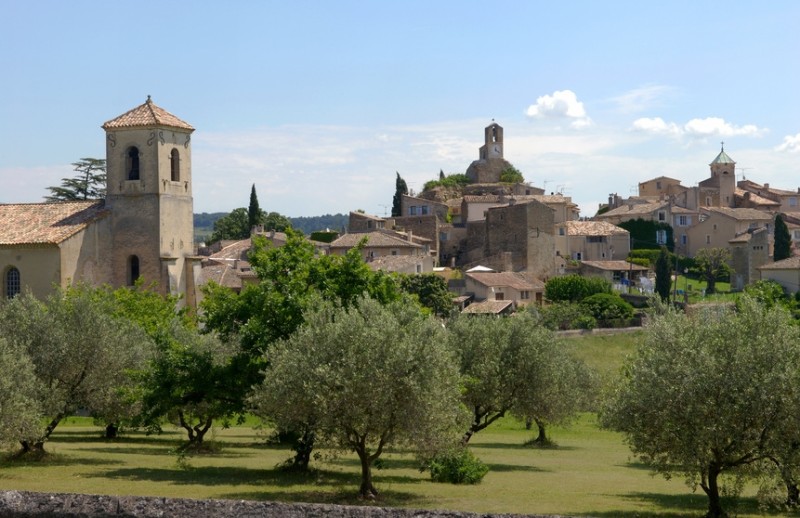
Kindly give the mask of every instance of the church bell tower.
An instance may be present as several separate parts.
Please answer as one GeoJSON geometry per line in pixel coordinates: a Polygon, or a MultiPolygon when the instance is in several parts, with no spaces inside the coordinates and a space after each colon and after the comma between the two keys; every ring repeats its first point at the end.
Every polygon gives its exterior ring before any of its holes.
{"type": "Polygon", "coordinates": [[[177,295],[187,295],[194,287],[189,257],[193,256],[193,217],[191,143],[192,126],[154,104],[149,95],[145,103],[103,124],[106,135],[107,184],[106,206],[111,211],[111,255],[113,286],[130,286],[141,278],[146,284],[157,282],[159,292],[177,295]]]}

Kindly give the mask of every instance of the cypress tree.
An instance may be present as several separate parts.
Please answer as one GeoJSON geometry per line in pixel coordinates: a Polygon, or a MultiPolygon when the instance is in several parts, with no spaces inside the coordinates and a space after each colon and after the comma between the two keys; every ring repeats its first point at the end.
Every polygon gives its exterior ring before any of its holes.
{"type": "Polygon", "coordinates": [[[778,214],[775,219],[774,236],[774,253],[773,255],[774,261],[777,261],[789,258],[792,254],[791,249],[791,236],[787,226],[781,214],[778,214]]]}
{"type": "Polygon", "coordinates": [[[402,208],[401,204],[402,200],[402,196],[408,194],[408,188],[406,182],[400,177],[399,172],[396,172],[396,188],[395,193],[393,199],[392,211],[391,213],[392,217],[397,217],[402,216],[402,208]]]}
{"type": "Polygon", "coordinates": [[[248,210],[248,223],[250,231],[255,226],[261,224],[263,219],[262,214],[257,197],[255,186],[253,183],[251,190],[250,198],[250,202],[248,210]]]}
{"type": "Polygon", "coordinates": [[[655,266],[656,281],[655,282],[655,290],[661,298],[664,301],[668,300],[671,286],[671,270],[670,266],[669,253],[666,247],[662,246],[656,261],[655,266]]]}

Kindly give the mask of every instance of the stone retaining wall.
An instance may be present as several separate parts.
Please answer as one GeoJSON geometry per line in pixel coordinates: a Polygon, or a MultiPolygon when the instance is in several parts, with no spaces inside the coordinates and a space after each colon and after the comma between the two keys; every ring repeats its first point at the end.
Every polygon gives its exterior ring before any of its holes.
{"type": "Polygon", "coordinates": [[[183,517],[202,518],[400,518],[547,518],[542,515],[477,514],[452,511],[418,510],[390,508],[294,503],[262,502],[238,500],[201,500],[146,497],[43,493],[19,491],[1,491],[0,496],[0,516],[4,518],[62,518],[66,517],[95,518],[115,517],[134,518],[179,518],[183,517]]]}

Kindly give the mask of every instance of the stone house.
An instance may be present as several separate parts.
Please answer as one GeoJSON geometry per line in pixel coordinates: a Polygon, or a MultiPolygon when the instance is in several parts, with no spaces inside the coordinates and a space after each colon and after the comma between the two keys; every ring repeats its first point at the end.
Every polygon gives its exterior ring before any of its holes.
{"type": "Polygon", "coordinates": [[[155,104],[148,98],[146,102],[103,124],[106,145],[107,193],[105,200],[86,202],[0,205],[0,215],[5,223],[0,231],[0,268],[5,296],[12,296],[27,289],[42,298],[52,291],[52,285],[64,286],[79,281],[116,287],[131,285],[141,278],[146,283],[156,282],[158,292],[182,296],[183,303],[196,304],[200,265],[194,251],[191,151],[193,127],[155,104]]]}
{"type": "Polygon", "coordinates": [[[601,261],[581,261],[579,273],[583,276],[593,276],[603,278],[609,282],[619,290],[624,286],[634,286],[639,278],[647,275],[649,268],[631,263],[624,260],[605,260],[601,261]]]}
{"type": "Polygon", "coordinates": [[[768,200],[771,204],[772,210],[778,212],[794,212],[800,210],[800,187],[795,191],[790,190],[778,189],[771,187],[768,183],[761,185],[749,180],[742,180],[737,183],[737,187],[741,190],[756,196],[763,200],[768,200]]]}
{"type": "Polygon", "coordinates": [[[329,246],[329,252],[333,255],[343,255],[360,244],[365,241],[362,250],[362,256],[367,263],[385,256],[412,256],[420,258],[424,270],[416,273],[428,273],[433,271],[434,259],[429,252],[430,248],[427,243],[427,239],[400,234],[389,230],[377,230],[370,232],[347,233],[333,241],[329,246]]]}
{"type": "Polygon", "coordinates": [[[510,301],[514,307],[535,303],[541,304],[543,299],[545,286],[543,282],[537,279],[514,272],[467,272],[464,276],[466,285],[465,289],[467,293],[473,295],[475,301],[510,301]]]}
{"type": "Polygon", "coordinates": [[[656,222],[669,223],[671,219],[671,204],[667,201],[659,199],[655,200],[638,198],[638,199],[629,200],[623,204],[602,214],[597,215],[594,219],[599,221],[603,221],[617,225],[623,222],[639,219],[656,222]]]}
{"type": "Polygon", "coordinates": [[[732,290],[741,290],[747,285],[760,279],[759,268],[769,262],[770,236],[767,227],[756,227],[740,234],[729,241],[728,246],[731,253],[730,265],[733,271],[730,281],[732,290]]]}
{"type": "Polygon", "coordinates": [[[565,223],[568,240],[566,250],[557,250],[557,255],[581,261],[601,261],[627,257],[630,251],[630,233],[625,229],[604,221],[570,221],[565,223]]]}
{"type": "Polygon", "coordinates": [[[704,207],[700,209],[698,223],[686,230],[685,234],[681,234],[679,243],[686,248],[688,256],[693,257],[699,249],[712,247],[717,248],[724,248],[728,247],[730,240],[761,227],[766,228],[770,236],[774,218],[771,214],[753,209],[741,208],[704,207]]]}
{"type": "Polygon", "coordinates": [[[780,261],[764,264],[758,268],[761,280],[772,280],[779,283],[789,294],[794,294],[800,291],[800,256],[794,256],[780,261]]]}

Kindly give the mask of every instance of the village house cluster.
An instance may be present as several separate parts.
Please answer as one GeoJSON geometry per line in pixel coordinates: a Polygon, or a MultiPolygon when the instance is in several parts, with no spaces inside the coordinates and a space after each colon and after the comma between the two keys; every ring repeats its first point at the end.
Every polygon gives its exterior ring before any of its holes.
{"type": "MultiPolygon", "coordinates": [[[[671,225],[675,252],[689,258],[705,247],[725,247],[731,251],[733,275],[730,283],[735,290],[760,279],[775,279],[793,294],[800,285],[800,255],[773,263],[772,254],[775,215],[782,214],[794,242],[800,241],[800,191],[783,190],[744,179],[736,181],[735,161],[722,149],[710,164],[710,176],[695,186],[683,186],[680,180],[663,176],[640,183],[638,195],[625,199],[611,193],[607,205],[591,218],[583,218],[569,196],[547,192],[529,184],[500,182],[501,174],[512,166],[504,157],[503,127],[493,121],[484,131],[484,142],[465,174],[471,183],[458,188],[440,186],[402,197],[400,216],[386,217],[351,211],[347,232],[330,242],[314,242],[320,253],[342,254],[366,240],[361,253],[372,268],[412,274],[438,272],[451,278],[450,285],[464,311],[499,313],[520,305],[542,302],[547,279],[568,273],[602,276],[618,286],[647,286],[648,268],[625,261],[631,250],[631,235],[620,223],[639,219],[671,225]]],[[[180,295],[186,304],[197,305],[202,295],[199,287],[210,280],[235,290],[256,279],[246,260],[252,240],[220,243],[198,251],[194,248],[191,153],[192,126],[158,106],[149,97],[145,103],[101,125],[106,135],[107,195],[105,200],[79,202],[0,204],[0,269],[3,295],[8,298],[27,289],[39,297],[74,281],[125,287],[140,279],[155,282],[162,292],[180,295]]],[[[254,229],[279,246],[286,235],[254,229]]],[[[653,248],[666,243],[667,233],[659,231],[652,236],[653,248]]]]}

